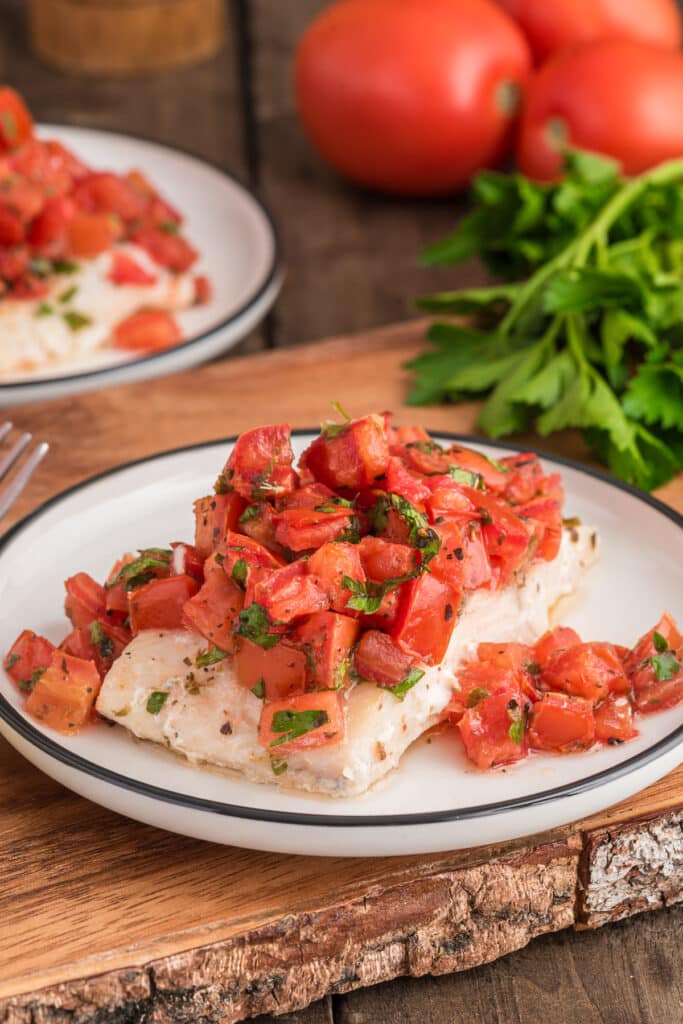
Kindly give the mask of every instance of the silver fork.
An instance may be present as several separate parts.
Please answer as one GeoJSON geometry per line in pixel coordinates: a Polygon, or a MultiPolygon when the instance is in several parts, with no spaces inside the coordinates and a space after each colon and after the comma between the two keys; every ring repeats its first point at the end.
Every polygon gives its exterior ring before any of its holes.
{"type": "Polygon", "coordinates": [[[24,453],[32,441],[32,436],[29,432],[22,433],[7,450],[4,443],[13,429],[13,423],[6,421],[0,425],[0,520],[4,516],[22,492],[38,465],[49,449],[49,445],[44,442],[40,443],[28,453],[27,458],[19,466],[14,475],[10,480],[2,484],[11,469],[24,453]]]}

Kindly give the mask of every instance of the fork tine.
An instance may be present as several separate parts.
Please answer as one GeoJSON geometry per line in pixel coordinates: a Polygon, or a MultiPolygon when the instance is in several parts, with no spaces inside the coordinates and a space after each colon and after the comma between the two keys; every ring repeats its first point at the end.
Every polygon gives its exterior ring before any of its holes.
{"type": "Polygon", "coordinates": [[[31,433],[23,433],[2,459],[0,459],[0,480],[2,479],[30,442],[32,438],[31,433]]]}
{"type": "Polygon", "coordinates": [[[36,468],[49,449],[49,445],[43,442],[32,452],[6,489],[0,496],[0,519],[2,518],[23,490],[36,468]]]}
{"type": "Polygon", "coordinates": [[[0,442],[8,435],[11,430],[13,426],[12,422],[6,420],[0,427],[0,442]]]}

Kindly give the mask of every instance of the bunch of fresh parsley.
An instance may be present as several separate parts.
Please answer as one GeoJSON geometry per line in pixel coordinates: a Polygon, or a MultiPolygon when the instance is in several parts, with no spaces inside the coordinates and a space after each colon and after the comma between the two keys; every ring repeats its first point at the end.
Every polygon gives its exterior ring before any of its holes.
{"type": "Polygon", "coordinates": [[[563,181],[551,185],[534,183],[520,174],[481,173],[474,182],[474,208],[452,236],[428,249],[422,257],[425,264],[454,263],[477,255],[505,283],[438,294],[418,300],[421,309],[442,314],[468,314],[468,323],[437,322],[427,332],[434,348],[408,364],[417,373],[409,402],[418,404],[488,395],[477,425],[492,438],[533,428],[543,436],[567,427],[581,428],[587,441],[618,477],[649,490],[662,484],[683,467],[683,159],[666,162],[634,179],[623,179],[615,162],[589,153],[569,152],[563,181]]]}

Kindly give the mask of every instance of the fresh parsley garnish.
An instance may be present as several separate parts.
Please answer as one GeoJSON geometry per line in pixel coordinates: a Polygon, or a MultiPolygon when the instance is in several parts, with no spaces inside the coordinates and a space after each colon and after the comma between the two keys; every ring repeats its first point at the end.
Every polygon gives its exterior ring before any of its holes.
{"type": "Polygon", "coordinates": [[[380,495],[371,513],[373,528],[379,533],[386,527],[389,510],[394,510],[408,528],[408,543],[422,552],[422,568],[439,553],[441,542],[438,534],[429,524],[425,516],[406,499],[400,495],[388,492],[380,495]]]}
{"type": "Polygon", "coordinates": [[[93,322],[92,318],[84,314],[71,310],[62,314],[63,319],[71,331],[76,332],[86,327],[90,326],[93,322]]]}
{"type": "Polygon", "coordinates": [[[18,135],[18,131],[16,121],[12,113],[8,111],[2,111],[0,114],[0,123],[2,126],[4,138],[8,143],[13,144],[17,141],[18,135]]]}
{"type": "Polygon", "coordinates": [[[342,408],[338,401],[334,401],[330,404],[340,416],[344,422],[338,424],[331,421],[326,421],[321,428],[321,433],[325,438],[330,439],[336,437],[346,429],[351,419],[342,408]]]}
{"type": "Polygon", "coordinates": [[[482,475],[468,470],[463,469],[454,464],[449,466],[448,475],[456,482],[478,489],[484,489],[484,481],[482,475]]]}
{"type": "Polygon", "coordinates": [[[73,274],[78,270],[78,264],[72,261],[66,260],[58,260],[60,259],[52,261],[51,269],[54,273],[62,275],[73,274]]]}
{"type": "Polygon", "coordinates": [[[127,563],[118,571],[114,577],[107,582],[106,587],[110,588],[120,582],[124,582],[127,590],[132,590],[153,578],[155,569],[168,569],[172,552],[166,549],[150,548],[141,551],[139,557],[127,563]]]}
{"type": "Polygon", "coordinates": [[[168,697],[168,692],[164,691],[153,691],[149,696],[145,706],[148,713],[155,715],[159,713],[163,707],[168,697]]]}
{"type": "Polygon", "coordinates": [[[265,608],[259,604],[254,602],[239,613],[239,624],[235,632],[239,635],[248,639],[267,650],[276,645],[280,639],[279,635],[270,633],[271,621],[265,608]]]}
{"type": "Polygon", "coordinates": [[[58,296],[58,301],[63,304],[65,304],[73,300],[73,299],[77,294],[79,289],[77,285],[73,285],[68,288],[58,296]]]}
{"type": "Polygon", "coordinates": [[[323,726],[330,722],[329,716],[325,710],[316,710],[312,709],[303,711],[284,710],[276,712],[273,716],[271,724],[271,731],[280,735],[268,744],[271,748],[294,740],[305,734],[323,726]]]}
{"type": "Polygon", "coordinates": [[[508,736],[514,743],[521,744],[524,740],[526,725],[526,716],[522,708],[517,700],[511,699],[508,703],[507,708],[511,723],[508,730],[508,736]]]}
{"type": "Polygon", "coordinates": [[[230,486],[228,476],[223,472],[217,476],[214,486],[214,492],[217,494],[225,494],[229,492],[230,486]]]}
{"type": "Polygon", "coordinates": [[[232,579],[240,585],[244,583],[247,577],[248,569],[248,563],[244,558],[240,558],[235,561],[231,573],[232,579]]]}
{"type": "Polygon", "coordinates": [[[105,632],[102,625],[99,621],[93,621],[90,628],[90,636],[91,642],[98,650],[101,656],[104,660],[108,660],[114,657],[115,650],[115,646],[113,641],[105,632]]]}
{"type": "Polygon", "coordinates": [[[541,675],[541,666],[536,662],[526,662],[524,666],[527,673],[533,677],[541,675]]]}
{"type": "Polygon", "coordinates": [[[652,666],[657,680],[661,682],[670,680],[677,674],[681,667],[679,662],[672,652],[666,652],[654,656],[649,660],[652,666]]]}
{"type": "Polygon", "coordinates": [[[227,653],[219,648],[214,646],[198,654],[195,660],[196,667],[199,668],[207,667],[220,661],[227,657],[227,653]]]}
{"type": "Polygon", "coordinates": [[[424,670],[417,668],[413,668],[408,674],[400,683],[394,686],[384,685],[380,684],[380,688],[384,689],[391,693],[394,697],[400,701],[404,700],[406,695],[424,676],[424,670]]]}
{"type": "Polygon", "coordinates": [[[177,235],[180,229],[180,225],[176,221],[168,219],[161,223],[161,230],[168,234],[177,235]]]}
{"type": "Polygon", "coordinates": [[[474,707],[482,700],[489,696],[491,694],[486,689],[479,687],[474,687],[467,696],[466,706],[468,709],[474,707]]]}
{"type": "Polygon", "coordinates": [[[54,311],[52,306],[46,302],[41,302],[36,309],[35,314],[36,317],[41,318],[47,316],[52,315],[54,311]]]}
{"type": "Polygon", "coordinates": [[[653,644],[657,653],[662,653],[668,650],[669,646],[668,642],[662,634],[654,630],[653,635],[653,644]]]}
{"type": "Polygon", "coordinates": [[[251,689],[251,691],[256,697],[260,699],[264,699],[265,693],[265,680],[261,677],[257,682],[251,689]]]}
{"type": "Polygon", "coordinates": [[[285,760],[280,759],[271,757],[271,767],[274,775],[278,776],[282,774],[287,770],[288,764],[285,760]]]}
{"type": "Polygon", "coordinates": [[[7,656],[5,663],[5,668],[8,670],[12,668],[20,659],[20,655],[15,652],[7,656]]]}
{"type": "Polygon", "coordinates": [[[249,504],[239,517],[239,524],[245,524],[258,517],[261,511],[261,504],[249,504]]]}
{"type": "Polygon", "coordinates": [[[34,688],[36,684],[46,670],[45,668],[38,668],[32,672],[31,676],[27,679],[20,680],[18,684],[20,690],[24,692],[31,692],[34,688]]]}

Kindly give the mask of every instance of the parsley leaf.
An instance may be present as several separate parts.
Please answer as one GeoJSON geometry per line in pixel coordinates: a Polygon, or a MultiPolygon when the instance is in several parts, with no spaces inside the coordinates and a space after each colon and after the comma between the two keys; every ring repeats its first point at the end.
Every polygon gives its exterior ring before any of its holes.
{"type": "Polygon", "coordinates": [[[168,697],[168,692],[164,691],[153,691],[149,696],[146,705],[147,712],[156,716],[161,711],[168,697]]]}
{"type": "Polygon", "coordinates": [[[34,688],[36,684],[46,670],[45,668],[38,668],[32,672],[30,678],[20,680],[18,684],[20,690],[24,692],[31,692],[34,688]]]}
{"type": "Polygon", "coordinates": [[[93,645],[98,648],[100,655],[105,661],[114,658],[115,649],[114,642],[105,632],[102,625],[98,620],[91,623],[90,632],[90,638],[93,645]]]}
{"type": "Polygon", "coordinates": [[[479,687],[474,687],[468,695],[466,703],[466,708],[471,708],[475,706],[483,699],[489,696],[491,694],[486,689],[479,687]]]}
{"type": "Polygon", "coordinates": [[[384,685],[380,684],[380,688],[389,691],[394,697],[400,701],[404,700],[406,695],[424,676],[424,670],[417,668],[413,668],[409,673],[400,683],[394,686],[384,685]]]}
{"type": "Polygon", "coordinates": [[[282,774],[287,770],[288,764],[285,760],[278,759],[274,757],[271,757],[271,767],[274,775],[278,776],[282,774]]]}
{"type": "Polygon", "coordinates": [[[257,682],[251,689],[251,691],[256,697],[260,699],[264,699],[265,693],[265,680],[261,677],[257,682]]]}
{"type": "Polygon", "coordinates": [[[235,632],[239,635],[248,639],[267,650],[276,645],[280,639],[280,635],[270,633],[271,621],[265,608],[259,604],[254,602],[239,613],[239,624],[235,632]]]}
{"type": "Polygon", "coordinates": [[[449,466],[448,474],[455,482],[467,485],[473,488],[480,489],[484,489],[484,483],[482,475],[468,470],[463,469],[454,464],[449,466]]]}
{"type": "Polygon", "coordinates": [[[517,700],[511,699],[508,703],[507,708],[511,723],[508,730],[508,736],[514,743],[521,744],[524,740],[526,725],[526,716],[517,700]]]}
{"type": "Polygon", "coordinates": [[[396,511],[408,529],[408,543],[422,552],[422,568],[439,553],[441,542],[438,534],[429,524],[425,516],[416,509],[407,499],[395,493],[387,492],[379,497],[371,513],[373,527],[379,533],[386,527],[389,509],[396,511]]]}
{"type": "Polygon", "coordinates": [[[124,565],[106,585],[108,589],[120,582],[124,582],[127,590],[131,590],[149,581],[155,574],[150,570],[159,569],[167,569],[170,561],[171,550],[151,548],[141,551],[139,557],[124,565]]]}
{"type": "Polygon", "coordinates": [[[71,331],[76,332],[86,327],[90,326],[93,322],[92,318],[84,314],[71,310],[62,314],[63,319],[71,331]]]}
{"type": "Polygon", "coordinates": [[[657,680],[661,682],[670,680],[677,674],[681,667],[680,664],[672,652],[666,652],[654,656],[649,660],[652,666],[657,680]]]}
{"type": "Polygon", "coordinates": [[[271,748],[296,739],[303,735],[329,723],[330,719],[326,711],[313,709],[304,711],[284,710],[276,712],[273,716],[271,724],[271,731],[280,735],[268,744],[271,748]]]}
{"type": "Polygon", "coordinates": [[[14,652],[6,658],[4,667],[8,670],[12,668],[20,659],[20,655],[18,653],[14,652]]]}
{"type": "Polygon", "coordinates": [[[238,558],[234,563],[231,574],[233,580],[239,584],[243,584],[246,580],[248,572],[248,562],[243,558],[238,558]]]}
{"type": "Polygon", "coordinates": [[[227,657],[227,653],[218,647],[214,646],[198,654],[195,661],[196,667],[199,668],[207,667],[220,661],[227,657]]]}
{"type": "Polygon", "coordinates": [[[653,644],[657,653],[662,653],[668,650],[669,646],[668,642],[663,635],[655,630],[653,633],[653,644]]]}

